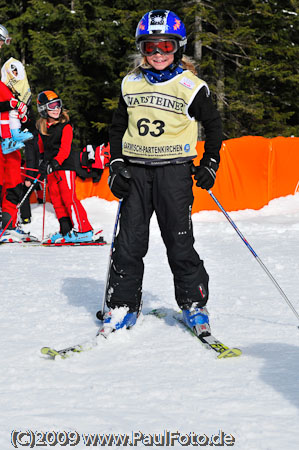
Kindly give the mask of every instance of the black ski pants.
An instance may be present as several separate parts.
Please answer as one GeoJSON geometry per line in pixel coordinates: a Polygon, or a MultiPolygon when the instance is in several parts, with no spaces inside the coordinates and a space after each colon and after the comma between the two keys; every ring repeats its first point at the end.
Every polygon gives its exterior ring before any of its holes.
{"type": "MultiPolygon", "coordinates": [[[[130,165],[132,176],[129,197],[124,200],[121,208],[120,225],[119,232],[115,241],[107,293],[107,305],[112,308],[127,305],[131,312],[138,310],[141,304],[142,284],[144,269],[143,259],[148,250],[150,221],[152,215],[155,210],[163,241],[167,250],[167,256],[174,279],[176,301],[181,309],[186,309],[194,303],[204,307],[208,299],[208,275],[200,258],[194,248],[194,241],[191,217],[191,211],[193,200],[191,169],[190,163],[156,166],[130,165]]],[[[159,261],[157,261],[157,272],[159,269],[159,261]]]]}

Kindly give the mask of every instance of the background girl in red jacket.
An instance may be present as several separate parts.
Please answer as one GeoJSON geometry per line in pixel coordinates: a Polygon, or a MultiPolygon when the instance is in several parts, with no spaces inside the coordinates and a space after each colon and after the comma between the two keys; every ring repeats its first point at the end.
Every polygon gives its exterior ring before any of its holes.
{"type": "Polygon", "coordinates": [[[55,212],[60,225],[60,231],[50,236],[46,241],[50,243],[66,243],[89,242],[93,240],[93,230],[91,225],[88,220],[86,211],[76,196],[75,183],[76,175],[74,153],[72,149],[73,129],[69,121],[69,117],[66,111],[62,110],[62,101],[54,91],[47,90],[38,94],[37,101],[37,105],[38,111],[41,117],[37,122],[37,128],[39,133],[38,144],[41,155],[40,172],[42,177],[47,177],[49,191],[55,212]]]}

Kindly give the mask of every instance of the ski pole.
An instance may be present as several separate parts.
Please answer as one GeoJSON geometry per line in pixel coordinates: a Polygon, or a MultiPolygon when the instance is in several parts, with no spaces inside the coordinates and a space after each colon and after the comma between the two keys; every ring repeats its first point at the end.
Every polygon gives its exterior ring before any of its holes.
{"type": "MultiPolygon", "coordinates": [[[[26,179],[29,178],[33,180],[36,180],[36,177],[31,177],[33,176],[26,175],[26,179]]],[[[39,180],[40,183],[43,184],[44,184],[44,181],[39,180]]]]}
{"type": "Polygon", "coordinates": [[[20,207],[21,207],[25,200],[30,194],[35,186],[35,184],[39,181],[40,173],[38,176],[32,184],[20,202],[17,204],[15,213],[13,215],[10,219],[6,226],[5,226],[0,235],[0,239],[5,232],[10,224],[13,220],[17,213],[20,207]]]}
{"type": "Polygon", "coordinates": [[[298,320],[299,322],[299,317],[298,313],[290,301],[287,296],[277,282],[265,265],[261,260],[248,242],[243,235],[229,215],[214,195],[210,189],[208,192],[214,201],[225,216],[226,218],[235,230],[244,243],[255,258],[265,272],[273,283],[290,308],[293,312],[298,320]]]}
{"type": "Polygon", "coordinates": [[[42,235],[42,242],[44,239],[44,235],[45,223],[45,219],[46,201],[46,193],[47,179],[46,177],[44,181],[43,192],[43,218],[42,235]]]}
{"type": "Polygon", "coordinates": [[[21,167],[22,170],[33,171],[39,172],[38,171],[40,170],[38,169],[33,168],[21,167]]]}
{"type": "Polygon", "coordinates": [[[110,273],[112,261],[112,256],[116,234],[118,226],[120,215],[121,207],[123,199],[119,199],[118,207],[114,226],[111,244],[110,249],[108,264],[106,278],[103,297],[101,310],[100,310],[96,313],[96,317],[100,320],[103,320],[104,313],[106,300],[107,296],[107,292],[108,282],[110,277],[110,273]]]}
{"type": "MultiPolygon", "coordinates": [[[[113,232],[111,243],[108,263],[106,279],[105,283],[104,292],[102,303],[102,308],[96,313],[96,317],[100,320],[103,320],[104,317],[105,307],[107,296],[107,291],[111,268],[112,262],[112,255],[114,247],[114,243],[117,231],[123,199],[122,197],[119,201],[116,217],[113,232]]],[[[120,175],[124,178],[128,180],[131,178],[131,173],[129,169],[125,166],[120,170],[120,175]]]]}

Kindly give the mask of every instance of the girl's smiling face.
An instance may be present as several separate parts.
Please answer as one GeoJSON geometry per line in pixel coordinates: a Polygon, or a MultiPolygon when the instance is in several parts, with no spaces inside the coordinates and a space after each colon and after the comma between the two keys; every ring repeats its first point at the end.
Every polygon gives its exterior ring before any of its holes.
{"type": "Polygon", "coordinates": [[[48,116],[48,118],[56,120],[58,120],[61,113],[61,108],[56,108],[53,110],[47,110],[48,116]]]}
{"type": "Polygon", "coordinates": [[[157,53],[155,54],[150,56],[146,56],[146,59],[149,64],[156,70],[163,70],[171,64],[173,63],[174,59],[174,54],[163,54],[157,53]]]}

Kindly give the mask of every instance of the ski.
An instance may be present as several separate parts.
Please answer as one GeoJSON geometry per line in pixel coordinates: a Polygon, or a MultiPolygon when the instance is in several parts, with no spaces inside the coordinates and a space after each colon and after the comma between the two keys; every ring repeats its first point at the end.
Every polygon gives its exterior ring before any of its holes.
{"type": "Polygon", "coordinates": [[[21,244],[30,245],[34,244],[36,245],[40,244],[40,242],[37,237],[31,235],[26,237],[21,241],[16,241],[11,238],[9,238],[5,241],[2,241],[1,240],[0,245],[5,244],[21,244]]]}
{"type": "MultiPolygon", "coordinates": [[[[212,335],[204,336],[199,337],[188,328],[183,321],[178,312],[172,311],[171,316],[174,320],[181,324],[194,336],[200,341],[204,348],[214,350],[217,354],[217,359],[236,357],[240,356],[243,352],[240,349],[228,347],[212,335]]],[[[79,353],[90,350],[98,345],[98,337],[101,336],[107,338],[110,333],[106,334],[103,332],[102,327],[100,327],[95,337],[91,340],[83,343],[57,350],[52,347],[44,347],[40,350],[42,354],[54,360],[58,356],[65,359],[75,353],[79,353]]],[[[157,308],[143,315],[151,315],[161,319],[169,317],[169,311],[163,308],[157,308]]]]}
{"type": "MultiPolygon", "coordinates": [[[[52,347],[42,347],[40,351],[44,355],[48,356],[50,360],[51,359],[55,359],[57,355],[58,356],[64,359],[69,357],[75,353],[80,353],[85,351],[90,350],[98,345],[98,337],[101,336],[106,339],[113,330],[108,330],[108,333],[103,330],[102,325],[98,331],[95,337],[91,340],[84,343],[78,344],[61,349],[57,350],[52,347]]],[[[165,317],[164,313],[159,314],[159,310],[153,310],[144,315],[152,314],[160,318],[165,317]]]]}
{"type": "Polygon", "coordinates": [[[95,339],[92,341],[76,345],[59,350],[49,347],[45,347],[41,348],[41,354],[48,356],[49,358],[54,360],[57,356],[62,357],[60,358],[65,359],[69,357],[74,353],[81,353],[81,352],[90,350],[96,346],[97,345],[97,341],[95,339]]]}
{"type": "Polygon", "coordinates": [[[229,347],[216,338],[211,334],[198,336],[186,325],[181,316],[181,313],[174,313],[173,318],[179,323],[183,325],[185,329],[198,339],[203,345],[206,349],[215,351],[218,355],[217,356],[218,359],[226,358],[235,357],[241,356],[242,352],[239,348],[233,348],[229,347]]]}
{"type": "Polygon", "coordinates": [[[107,245],[107,243],[103,238],[97,239],[99,240],[88,242],[84,242],[70,243],[72,242],[64,243],[44,243],[40,242],[40,245],[46,247],[59,247],[72,246],[70,247],[77,246],[100,246],[107,245]]]}
{"type": "Polygon", "coordinates": [[[68,243],[44,243],[40,241],[36,240],[37,241],[24,241],[18,242],[14,241],[0,242],[0,245],[5,244],[14,244],[17,246],[30,247],[34,246],[49,247],[70,247],[91,246],[103,246],[109,244],[103,239],[100,240],[88,242],[68,243]]]}
{"type": "Polygon", "coordinates": [[[85,242],[51,242],[50,237],[43,241],[40,240],[36,237],[29,234],[19,241],[14,240],[11,238],[9,238],[5,241],[1,241],[0,244],[16,244],[27,247],[32,246],[58,247],[69,246],[102,246],[108,244],[104,238],[101,234],[103,230],[101,229],[94,232],[93,238],[91,241],[85,242]]]}
{"type": "Polygon", "coordinates": [[[96,232],[94,232],[94,235],[92,240],[87,242],[51,242],[50,239],[40,242],[41,245],[49,247],[53,247],[72,246],[90,246],[107,245],[107,243],[104,238],[104,237],[99,235],[104,231],[101,229],[96,232]]]}

